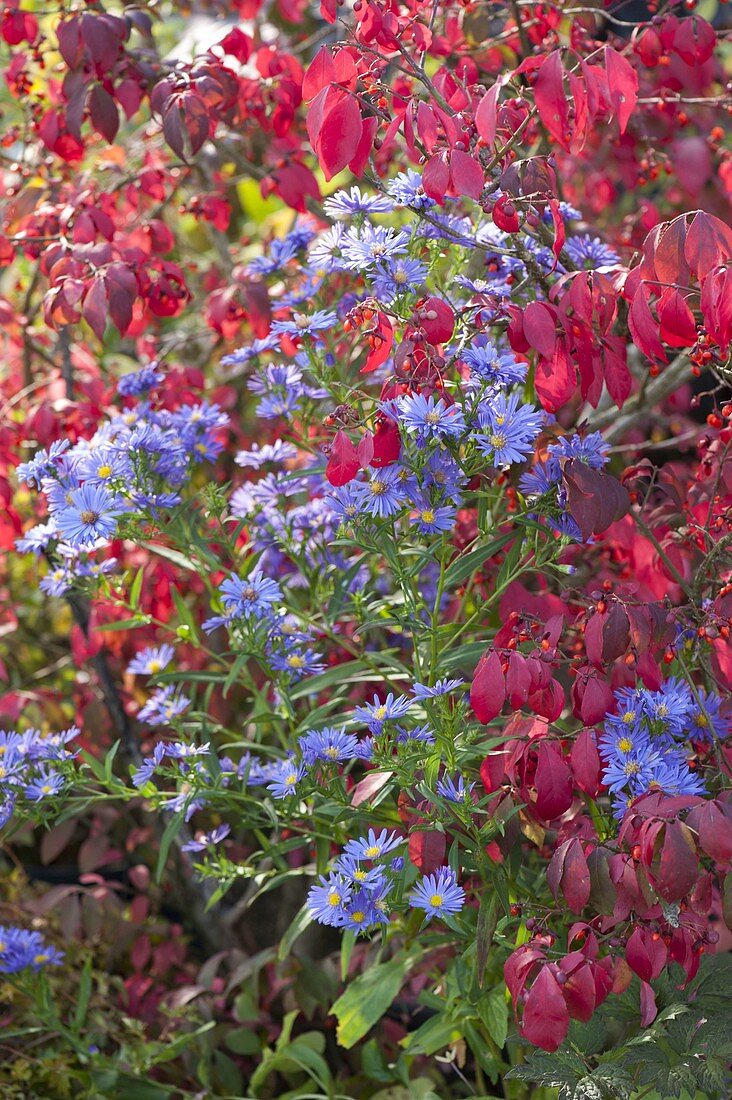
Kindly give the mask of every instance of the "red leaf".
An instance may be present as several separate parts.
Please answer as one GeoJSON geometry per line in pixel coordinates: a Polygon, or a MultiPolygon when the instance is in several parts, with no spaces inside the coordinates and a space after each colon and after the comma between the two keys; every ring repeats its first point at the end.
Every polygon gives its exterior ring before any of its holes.
{"type": "Polygon", "coordinates": [[[431,157],[427,163],[423,173],[422,185],[426,194],[440,204],[444,204],[446,194],[449,188],[450,174],[445,155],[441,153],[431,157]]]}
{"type": "Polygon", "coordinates": [[[569,1013],[559,984],[549,968],[545,966],[540,972],[533,984],[526,999],[520,1033],[530,1042],[546,1051],[554,1051],[560,1046],[566,1036],[569,1025],[569,1013]]]}
{"type": "Polygon", "coordinates": [[[489,654],[485,654],[480,660],[476,668],[470,690],[470,702],[476,717],[481,723],[486,724],[499,714],[504,704],[506,693],[506,685],[500,657],[495,650],[491,650],[489,654]]]}
{"type": "Polygon", "coordinates": [[[544,741],[538,747],[538,760],[534,780],[537,796],[534,808],[538,816],[546,821],[552,821],[566,812],[572,804],[573,792],[571,772],[557,745],[544,741]]]}
{"type": "Polygon", "coordinates": [[[484,185],[484,175],[482,166],[474,157],[461,150],[453,150],[450,155],[450,187],[452,192],[459,196],[466,196],[476,200],[480,198],[484,185]]]}
{"type": "Polygon", "coordinates": [[[446,848],[446,837],[444,833],[436,830],[415,830],[410,833],[408,844],[408,854],[413,864],[424,874],[431,874],[444,864],[446,848]]]}
{"type": "Polygon", "coordinates": [[[646,288],[641,284],[633,297],[628,314],[628,323],[634,342],[640,351],[652,360],[667,363],[668,360],[659,337],[659,327],[652,315],[648,301],[646,288]]]}
{"type": "Polygon", "coordinates": [[[561,885],[563,894],[569,908],[575,913],[580,914],[589,901],[591,884],[589,867],[583,851],[581,842],[576,838],[571,838],[565,859],[561,885]]]}
{"type": "Polygon", "coordinates": [[[373,151],[373,142],[378,126],[378,120],[376,116],[369,116],[363,120],[363,127],[360,141],[355,154],[348,164],[349,170],[357,177],[361,176],[373,151]]]}
{"type": "Polygon", "coordinates": [[[329,93],[322,124],[318,134],[315,150],[327,181],[332,179],[338,172],[342,171],[357,154],[362,134],[363,124],[360,108],[355,98],[332,88],[329,93]]]}
{"type": "Polygon", "coordinates": [[[345,485],[355,477],[361,467],[359,456],[355,446],[344,430],[340,429],[335,435],[325,473],[328,481],[335,486],[345,485]]]}
{"type": "Polygon", "coordinates": [[[379,310],[376,320],[376,325],[371,328],[370,335],[372,344],[365,363],[360,369],[360,373],[369,373],[375,370],[387,360],[393,347],[393,328],[387,315],[379,310]]]}
{"type": "Polygon", "coordinates": [[[482,98],[475,112],[475,124],[479,135],[488,145],[492,145],[496,138],[497,122],[497,106],[503,82],[497,81],[482,98]]]}
{"type": "Polygon", "coordinates": [[[636,928],[626,946],[626,960],[633,971],[645,982],[658,977],[666,963],[667,957],[667,950],[666,946],[661,938],[655,939],[650,931],[644,928],[636,928]]]}
{"type": "Polygon", "coordinates": [[[119,115],[117,106],[112,97],[101,84],[95,84],[90,93],[88,102],[90,119],[95,129],[111,144],[116,136],[119,126],[119,115]]]}
{"type": "Polygon", "coordinates": [[[595,798],[600,788],[601,778],[601,762],[599,754],[592,732],[584,728],[578,735],[572,747],[570,761],[575,785],[591,797],[595,798]]]}
{"type": "Polygon", "coordinates": [[[357,447],[357,453],[361,469],[364,469],[370,465],[374,454],[374,440],[373,436],[370,432],[366,432],[361,439],[357,447]]]}
{"type": "Polygon", "coordinates": [[[671,821],[666,826],[657,873],[655,875],[657,892],[667,901],[680,901],[693,887],[697,879],[699,871],[698,857],[693,835],[688,827],[679,821],[671,821]]]}
{"type": "Polygon", "coordinates": [[[305,101],[313,100],[319,92],[336,81],[336,71],[330,47],[322,46],[315,55],[304,75],[302,86],[302,96],[305,101]]]}
{"type": "Polygon", "coordinates": [[[384,416],[378,420],[373,438],[374,444],[374,452],[370,465],[375,468],[382,468],[391,464],[399,458],[401,451],[401,439],[398,426],[396,422],[384,416]]]}
{"type": "Polygon", "coordinates": [[[606,71],[611,101],[614,113],[618,121],[621,135],[625,132],[629,120],[636,106],[638,97],[638,74],[625,57],[609,46],[605,46],[604,50],[606,71]]]}
{"type": "Polygon", "coordinates": [[[106,325],[108,301],[105,285],[102,277],[97,276],[93,281],[84,299],[82,310],[82,315],[98,338],[102,341],[106,325]]]}
{"type": "Polygon", "coordinates": [[[697,329],[694,316],[683,294],[674,289],[660,299],[657,307],[660,323],[660,336],[665,343],[673,347],[685,347],[692,346],[697,340],[697,329]]]}
{"type": "Polygon", "coordinates": [[[640,996],[640,1018],[642,1027],[649,1027],[657,1015],[657,1008],[655,998],[655,994],[651,986],[646,982],[642,982],[640,996]]]}
{"type": "Polygon", "coordinates": [[[568,130],[569,108],[563,84],[564,71],[560,52],[555,50],[545,58],[540,67],[534,85],[534,98],[541,120],[551,136],[564,148],[569,151],[569,135],[568,130]]]}
{"type": "Polygon", "coordinates": [[[534,348],[546,359],[551,359],[554,351],[556,336],[556,317],[552,309],[543,303],[537,302],[532,302],[525,308],[523,322],[524,334],[530,345],[534,348]]]}

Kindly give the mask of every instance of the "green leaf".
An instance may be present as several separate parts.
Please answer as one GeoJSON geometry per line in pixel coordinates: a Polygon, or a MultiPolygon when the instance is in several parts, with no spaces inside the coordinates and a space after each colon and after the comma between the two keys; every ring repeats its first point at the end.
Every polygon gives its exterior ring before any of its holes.
{"type": "Polygon", "coordinates": [[[73,1020],[73,1028],[75,1032],[79,1032],[85,1020],[92,989],[92,958],[88,957],[85,961],[81,975],[77,997],[78,998],[73,1020]]]}
{"type": "Polygon", "coordinates": [[[138,570],[132,583],[129,596],[129,602],[132,608],[136,610],[138,606],[141,592],[144,573],[144,566],[141,566],[138,570]]]}
{"type": "Polygon", "coordinates": [[[173,585],[171,589],[172,598],[182,624],[188,627],[189,633],[189,640],[196,644],[199,639],[198,626],[190,608],[183,598],[178,589],[173,585]]]}
{"type": "Polygon", "coordinates": [[[400,957],[388,962],[374,966],[354,980],[332,1007],[332,1011],[338,1019],[337,1038],[340,1045],[348,1049],[355,1045],[385,1013],[397,995],[415,959],[400,957]]]}
{"type": "Polygon", "coordinates": [[[500,536],[485,544],[479,546],[467,553],[460,554],[450,565],[445,572],[445,587],[447,591],[462,583],[487,560],[502,550],[515,536],[515,531],[500,536]]]}
{"type": "Polygon", "coordinates": [[[170,847],[174,839],[183,824],[186,808],[184,807],[178,811],[168,823],[161,838],[155,877],[156,883],[160,883],[162,877],[170,847]]]}
{"type": "Polygon", "coordinates": [[[293,920],[282,938],[278,949],[277,956],[278,961],[283,961],[289,954],[293,944],[302,933],[312,922],[314,918],[307,904],[304,904],[293,920]]]}
{"type": "Polygon", "coordinates": [[[477,1008],[479,1015],[491,1038],[500,1050],[504,1047],[508,1032],[509,1012],[505,992],[505,987],[497,987],[482,997],[478,1003],[477,1008]]]}
{"type": "Polygon", "coordinates": [[[430,1056],[444,1049],[452,1043],[462,1039],[462,1032],[459,1026],[451,1020],[440,1014],[429,1019],[416,1030],[400,1041],[401,1045],[405,1047],[405,1052],[410,1055],[425,1055],[430,1056]]]}

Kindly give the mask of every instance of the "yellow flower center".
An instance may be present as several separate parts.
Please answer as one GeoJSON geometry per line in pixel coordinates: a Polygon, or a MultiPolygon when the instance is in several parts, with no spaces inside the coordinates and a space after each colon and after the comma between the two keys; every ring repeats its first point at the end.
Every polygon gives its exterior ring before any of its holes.
{"type": "Polygon", "coordinates": [[[378,858],[381,853],[381,847],[374,845],[366,849],[364,854],[367,858],[372,859],[378,858]]]}
{"type": "Polygon", "coordinates": [[[160,660],[154,659],[149,662],[149,668],[150,674],[154,674],[160,671],[162,666],[160,660]]]}
{"type": "Polygon", "coordinates": [[[397,270],[394,274],[394,282],[398,285],[403,285],[408,281],[408,277],[406,273],[402,270],[397,270]]]}
{"type": "Polygon", "coordinates": [[[106,479],[111,475],[112,471],[112,467],[108,464],[104,464],[98,468],[98,477],[106,479]]]}
{"type": "Polygon", "coordinates": [[[351,915],[351,919],[356,923],[362,923],[365,919],[365,913],[360,910],[355,910],[351,915]]]}
{"type": "Polygon", "coordinates": [[[623,753],[628,753],[632,751],[633,743],[629,738],[625,737],[619,740],[618,745],[619,750],[623,753]]]}
{"type": "Polygon", "coordinates": [[[341,895],[336,891],[332,891],[328,897],[328,902],[330,906],[334,907],[339,905],[341,901],[341,895]]]}
{"type": "Polygon", "coordinates": [[[376,719],[380,721],[385,719],[387,712],[387,708],[382,705],[374,710],[373,715],[376,719]]]}
{"type": "Polygon", "coordinates": [[[627,776],[636,775],[641,771],[640,765],[637,761],[627,761],[623,769],[627,776]]]}
{"type": "Polygon", "coordinates": [[[622,720],[624,724],[629,725],[633,724],[636,719],[636,711],[628,711],[622,716],[622,720]]]}
{"type": "Polygon", "coordinates": [[[443,895],[435,893],[430,898],[430,905],[436,908],[440,907],[443,903],[443,895]]]}
{"type": "Polygon", "coordinates": [[[496,450],[505,447],[507,443],[507,438],[505,434],[496,432],[489,437],[490,445],[496,450]]]}
{"type": "Polygon", "coordinates": [[[384,482],[377,479],[375,479],[370,482],[370,487],[372,494],[377,496],[382,495],[386,492],[386,485],[384,482]]]}
{"type": "Polygon", "coordinates": [[[297,773],[290,773],[285,780],[286,785],[291,786],[297,783],[297,773]]]}
{"type": "Polygon", "coordinates": [[[5,777],[7,773],[5,768],[1,766],[0,767],[0,778],[4,778],[5,777]]]}
{"type": "Polygon", "coordinates": [[[299,654],[294,654],[287,657],[286,662],[290,667],[298,669],[303,667],[305,663],[304,659],[299,654]]]}
{"type": "Polygon", "coordinates": [[[421,518],[423,522],[429,523],[433,523],[435,519],[435,512],[431,509],[426,509],[421,512],[421,518]]]}
{"type": "Polygon", "coordinates": [[[44,785],[41,789],[42,793],[47,794],[51,793],[53,788],[49,785],[44,785]]]}
{"type": "Polygon", "coordinates": [[[353,876],[356,881],[364,881],[367,877],[367,872],[361,869],[354,872],[353,876]]]}
{"type": "Polygon", "coordinates": [[[47,961],[49,957],[46,953],[38,953],[34,958],[34,963],[41,964],[47,961]]]}
{"type": "Polygon", "coordinates": [[[80,513],[80,517],[83,523],[87,525],[94,524],[99,518],[99,513],[92,510],[86,510],[80,513]]]}
{"type": "Polygon", "coordinates": [[[440,420],[440,412],[436,409],[428,412],[425,418],[428,424],[433,425],[439,424],[440,420]]]}
{"type": "Polygon", "coordinates": [[[329,746],[325,751],[325,755],[332,759],[337,759],[338,755],[338,751],[337,747],[333,746],[329,746]]]}

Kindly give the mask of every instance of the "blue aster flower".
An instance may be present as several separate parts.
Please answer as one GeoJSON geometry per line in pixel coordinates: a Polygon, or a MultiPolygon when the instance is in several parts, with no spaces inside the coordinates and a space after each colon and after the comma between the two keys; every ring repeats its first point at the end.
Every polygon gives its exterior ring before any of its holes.
{"type": "Polygon", "coordinates": [[[654,778],[654,766],[659,760],[659,755],[649,742],[639,743],[633,752],[626,754],[620,754],[609,759],[603,771],[603,782],[614,795],[626,788],[632,795],[638,795],[648,790],[654,778]]]}
{"type": "Polygon", "coordinates": [[[322,331],[328,330],[338,323],[338,317],[335,311],[319,310],[309,315],[300,313],[293,314],[292,320],[272,322],[271,332],[278,335],[287,335],[299,337],[313,336],[322,331]]]}
{"type": "Polygon", "coordinates": [[[355,735],[347,734],[344,729],[327,727],[321,730],[310,730],[298,739],[303,759],[309,766],[318,761],[329,763],[340,763],[355,758],[358,745],[358,740],[355,735]]]}
{"type": "Polygon", "coordinates": [[[364,271],[385,260],[406,253],[410,237],[408,232],[390,227],[365,225],[359,229],[349,228],[343,235],[341,242],[341,249],[346,266],[351,270],[364,271]]]}
{"type": "Polygon", "coordinates": [[[697,689],[698,699],[694,697],[687,719],[689,732],[689,736],[699,741],[708,741],[715,737],[720,740],[726,740],[732,730],[732,719],[721,711],[722,700],[716,693],[708,692],[702,689],[697,689]]]}
{"type": "Polygon", "coordinates": [[[458,912],[463,908],[465,901],[465,893],[462,887],[458,885],[453,871],[448,867],[442,867],[435,873],[422,877],[410,896],[409,901],[412,908],[423,909],[428,920],[434,917],[441,918],[458,912]]]}
{"type": "Polygon", "coordinates": [[[578,459],[593,469],[598,470],[602,469],[608,462],[610,446],[603,438],[600,432],[596,431],[583,436],[576,434],[568,436],[562,436],[557,442],[550,445],[547,449],[550,459],[550,470],[553,478],[557,483],[561,477],[561,470],[560,459],[578,459]]]}
{"type": "Polygon", "coordinates": [[[457,405],[447,405],[442,397],[435,398],[434,394],[427,397],[420,393],[409,393],[398,399],[399,420],[407,432],[416,435],[421,441],[436,438],[455,438],[460,436],[467,430],[462,409],[457,405]]]}
{"type": "Polygon", "coordinates": [[[24,788],[24,795],[29,801],[38,802],[61,791],[65,785],[65,780],[59,773],[42,769],[24,788]]]}
{"type": "Polygon", "coordinates": [[[375,830],[370,829],[367,836],[348,841],[344,849],[344,854],[358,860],[368,860],[375,861],[404,844],[405,840],[394,831],[390,833],[384,827],[378,835],[375,830]]]}
{"type": "Polygon", "coordinates": [[[154,747],[152,755],[146,757],[134,773],[132,777],[132,783],[137,788],[144,786],[153,776],[167,755],[168,746],[163,742],[158,742],[154,747]]]}
{"type": "Polygon", "coordinates": [[[146,675],[154,675],[162,671],[174,657],[175,651],[173,646],[167,643],[157,647],[148,647],[140,651],[128,665],[126,671],[130,673],[146,675]]]}
{"type": "Polygon", "coordinates": [[[465,803],[471,801],[471,793],[475,786],[475,783],[466,784],[463,776],[458,772],[454,779],[446,773],[441,779],[437,781],[436,788],[437,793],[448,801],[455,803],[465,803]]]}
{"type": "Polygon", "coordinates": [[[285,238],[283,239],[276,239],[272,242],[268,255],[257,257],[249,262],[245,268],[245,274],[265,276],[282,271],[287,265],[298,253],[300,246],[299,241],[285,238]]]}
{"type": "Polygon", "coordinates": [[[401,726],[397,726],[397,741],[401,743],[406,743],[410,741],[414,741],[429,744],[435,744],[435,735],[434,731],[428,723],[425,723],[408,729],[401,726]]]}
{"type": "Polygon", "coordinates": [[[219,587],[222,603],[227,614],[246,619],[255,618],[259,619],[270,615],[274,604],[280,603],[283,599],[282,591],[278,583],[264,576],[261,569],[257,569],[243,579],[233,574],[224,580],[219,587]]]}
{"type": "Polygon", "coordinates": [[[348,930],[354,931],[358,934],[366,933],[375,923],[379,923],[384,919],[382,912],[374,905],[374,899],[368,891],[360,890],[349,898],[344,906],[342,922],[341,926],[348,930]]]}
{"type": "Polygon", "coordinates": [[[299,649],[290,649],[286,653],[273,655],[270,660],[273,670],[288,673],[294,682],[307,675],[315,675],[324,671],[326,666],[319,654],[312,649],[303,648],[299,649]]]}
{"type": "Polygon", "coordinates": [[[163,372],[159,370],[157,362],[153,362],[123,376],[117,383],[117,392],[122,396],[135,397],[147,392],[154,388],[164,381],[165,376],[163,372]]]}
{"type": "Polygon", "coordinates": [[[365,891],[375,890],[381,886],[384,880],[385,874],[383,866],[379,864],[369,867],[364,867],[358,858],[344,853],[334,861],[334,868],[342,875],[357,889],[365,891]]]}
{"type": "Polygon", "coordinates": [[[321,875],[319,883],[312,886],[309,891],[307,901],[308,908],[313,916],[319,923],[329,926],[338,927],[343,924],[345,918],[344,907],[350,901],[352,892],[352,884],[342,876],[332,871],[326,876],[321,875]]]}
{"type": "Polygon", "coordinates": [[[339,223],[324,232],[319,234],[313,243],[309,251],[308,257],[311,268],[315,271],[324,275],[337,271],[345,269],[346,263],[342,250],[342,246],[345,229],[343,225],[339,223]]]}
{"type": "Polygon", "coordinates": [[[372,702],[356,707],[354,711],[354,719],[367,725],[370,731],[376,736],[382,733],[385,722],[398,720],[406,714],[412,705],[412,700],[404,695],[397,698],[390,692],[383,701],[375,694],[372,702]]]}
{"type": "Polygon", "coordinates": [[[468,365],[475,376],[482,381],[507,386],[525,381],[528,368],[526,363],[520,363],[510,351],[500,350],[484,336],[478,336],[471,346],[461,353],[461,359],[468,365]]]}
{"type": "Polygon", "coordinates": [[[281,342],[277,336],[270,333],[266,337],[255,339],[251,344],[238,349],[221,359],[222,365],[243,366],[267,352],[279,347],[281,342]]]}
{"type": "Polygon", "coordinates": [[[347,522],[356,518],[360,510],[359,499],[352,483],[332,490],[325,499],[337,520],[347,522]]]}
{"type": "Polygon", "coordinates": [[[479,417],[485,433],[476,435],[476,441],[481,452],[492,459],[494,465],[503,466],[523,461],[532,451],[535,439],[541,429],[543,417],[531,404],[520,404],[519,395],[514,393],[507,397],[503,394],[498,394],[490,403],[480,406],[479,417]]]}
{"type": "Polygon", "coordinates": [[[82,547],[94,544],[99,539],[109,540],[116,533],[118,518],[125,510],[121,502],[100,485],[83,485],[79,488],[71,491],[69,506],[55,514],[53,518],[60,533],[71,546],[82,547]]]}
{"type": "Polygon", "coordinates": [[[69,440],[60,440],[52,443],[48,449],[43,449],[37,452],[31,461],[19,465],[16,470],[18,481],[40,488],[42,479],[54,476],[57,472],[59,460],[70,445],[69,440]]]}
{"type": "Polygon", "coordinates": [[[409,168],[406,172],[399,173],[396,177],[387,184],[387,190],[397,205],[410,207],[416,210],[428,209],[436,205],[435,200],[426,195],[422,183],[422,176],[413,169],[409,168]]]}
{"type": "Polygon", "coordinates": [[[413,694],[416,699],[424,699],[438,697],[451,693],[463,685],[465,682],[462,678],[452,679],[442,678],[444,679],[438,679],[432,687],[426,685],[416,680],[413,685],[413,694]]]}
{"type": "Polygon", "coordinates": [[[420,534],[424,535],[449,532],[455,529],[456,509],[452,505],[436,506],[429,501],[423,499],[413,502],[414,511],[410,518],[410,523],[416,526],[420,534]]]}
{"type": "Polygon", "coordinates": [[[576,266],[584,270],[594,270],[602,267],[619,265],[620,261],[619,255],[598,237],[592,237],[588,234],[567,237],[564,246],[567,254],[576,266]]]}
{"type": "Polygon", "coordinates": [[[279,763],[277,770],[271,781],[267,783],[267,788],[277,800],[281,800],[297,793],[297,786],[306,774],[306,767],[302,762],[298,763],[293,758],[279,763]]]}
{"type": "Polygon", "coordinates": [[[373,293],[377,298],[386,303],[391,303],[399,293],[414,293],[424,282],[429,271],[425,264],[418,260],[400,256],[395,258],[391,257],[385,261],[378,264],[373,277],[373,293]]]}
{"type": "Polygon", "coordinates": [[[371,195],[362,193],[359,187],[355,185],[348,190],[344,189],[339,190],[323,202],[323,209],[328,216],[337,220],[348,219],[354,214],[373,214],[388,213],[393,209],[394,204],[391,198],[381,195],[371,195]]]}
{"type": "Polygon", "coordinates": [[[155,691],[138,713],[138,720],[153,726],[168,724],[185,712],[191,704],[191,700],[184,695],[178,692],[174,685],[168,685],[155,691]]]}
{"type": "Polygon", "coordinates": [[[437,490],[454,504],[459,504],[461,499],[461,491],[467,483],[467,479],[452,456],[444,450],[433,451],[422,471],[424,489],[433,489],[437,490]]]}
{"type": "Polygon", "coordinates": [[[291,443],[276,439],[270,444],[261,445],[253,443],[251,449],[238,451],[234,459],[238,465],[247,468],[259,469],[267,463],[281,463],[297,457],[297,448],[291,443]]]}
{"type": "Polygon", "coordinates": [[[365,482],[351,482],[353,492],[359,507],[359,511],[370,515],[375,518],[383,519],[396,514],[402,510],[406,503],[406,497],[402,486],[399,481],[398,474],[392,467],[386,467],[382,469],[373,471],[369,480],[365,482]]]}
{"type": "Polygon", "coordinates": [[[692,770],[681,752],[667,753],[657,760],[653,768],[653,775],[650,787],[654,786],[663,790],[666,794],[676,796],[700,796],[707,793],[702,779],[692,770]]]}
{"type": "Polygon", "coordinates": [[[26,531],[24,535],[16,539],[15,545],[19,553],[26,553],[31,552],[37,554],[42,553],[46,548],[57,536],[56,525],[52,523],[39,524],[26,531]]]}
{"type": "Polygon", "coordinates": [[[59,964],[64,957],[62,952],[46,944],[39,933],[10,926],[0,926],[0,973],[13,974],[28,969],[39,971],[43,966],[59,964]]]}
{"type": "Polygon", "coordinates": [[[230,832],[230,827],[225,824],[214,828],[210,833],[202,833],[197,837],[188,841],[181,846],[181,851],[192,852],[201,852],[208,848],[214,847],[227,837],[230,832]]]}

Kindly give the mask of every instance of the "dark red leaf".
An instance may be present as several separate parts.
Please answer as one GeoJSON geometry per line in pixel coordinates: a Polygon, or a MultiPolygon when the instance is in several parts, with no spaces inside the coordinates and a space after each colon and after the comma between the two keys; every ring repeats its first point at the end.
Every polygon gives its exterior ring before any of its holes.
{"type": "Polygon", "coordinates": [[[521,1027],[521,1033],[528,1041],[546,1051],[554,1051],[560,1046],[566,1036],[569,1025],[569,1012],[559,984],[549,968],[545,966],[540,972],[533,984],[526,999],[521,1027]]]}
{"type": "Polygon", "coordinates": [[[506,684],[500,657],[494,649],[481,658],[476,668],[470,690],[470,702],[476,717],[481,723],[486,724],[498,715],[502,709],[506,695],[506,684]]]}
{"type": "Polygon", "coordinates": [[[341,428],[335,436],[326,468],[326,478],[333,486],[341,486],[346,484],[354,478],[361,467],[359,456],[356,448],[348,435],[341,428]]]}

